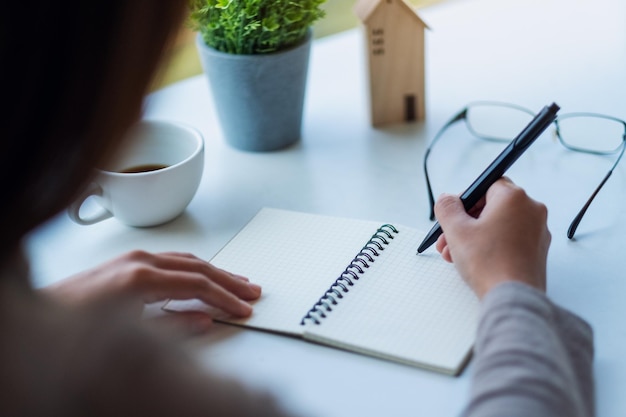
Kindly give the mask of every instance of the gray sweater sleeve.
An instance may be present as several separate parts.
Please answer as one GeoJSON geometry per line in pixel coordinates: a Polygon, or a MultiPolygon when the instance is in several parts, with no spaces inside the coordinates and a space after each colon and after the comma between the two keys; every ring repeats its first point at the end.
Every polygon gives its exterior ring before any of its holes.
{"type": "Polygon", "coordinates": [[[593,344],[591,327],[579,317],[555,305],[542,293],[524,284],[511,282],[498,285],[484,297],[474,352],[474,370],[469,403],[463,413],[464,417],[513,416],[553,417],[557,416],[590,417],[594,415],[594,391],[592,378],[593,344]]]}

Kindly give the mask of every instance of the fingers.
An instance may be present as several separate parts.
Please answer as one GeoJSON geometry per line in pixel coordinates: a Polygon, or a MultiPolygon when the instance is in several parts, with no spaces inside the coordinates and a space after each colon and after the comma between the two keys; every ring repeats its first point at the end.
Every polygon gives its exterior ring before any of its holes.
{"type": "Polygon", "coordinates": [[[171,299],[183,300],[188,299],[198,299],[209,305],[216,307],[230,314],[240,317],[248,317],[252,312],[252,307],[245,301],[202,274],[196,272],[178,271],[172,271],[149,267],[136,272],[135,277],[135,287],[147,303],[171,299]]]}
{"type": "Polygon", "coordinates": [[[499,201],[502,198],[512,192],[517,193],[522,193],[525,197],[526,195],[525,191],[514,183],[507,177],[502,177],[491,186],[487,191],[485,198],[485,205],[489,202],[499,201]]]}
{"type": "Polygon", "coordinates": [[[459,197],[448,194],[444,194],[439,197],[434,208],[436,217],[444,232],[449,228],[455,228],[455,225],[460,222],[464,222],[468,218],[468,214],[465,209],[459,197]]]}
{"type": "Polygon", "coordinates": [[[521,211],[532,215],[532,219],[545,223],[547,216],[547,209],[545,205],[529,197],[524,189],[516,185],[509,179],[504,177],[492,185],[489,189],[486,196],[487,203],[484,209],[486,216],[496,215],[498,213],[508,213],[513,216],[519,215],[521,211]]]}
{"type": "Polygon", "coordinates": [[[437,201],[435,205],[435,213],[444,233],[439,238],[436,244],[437,249],[445,260],[449,262],[453,262],[452,256],[449,246],[449,241],[453,242],[460,239],[465,239],[465,235],[473,233],[470,228],[477,225],[475,221],[480,217],[487,205],[487,201],[492,202],[499,199],[502,194],[511,189],[521,189],[513,184],[513,183],[508,177],[502,177],[488,189],[487,195],[483,197],[467,213],[461,200],[458,196],[447,194],[442,194],[437,201]]]}
{"type": "Polygon", "coordinates": [[[453,262],[449,248],[447,244],[446,238],[444,234],[441,234],[436,243],[436,247],[437,251],[441,254],[442,258],[448,262],[453,262]]]}
{"type": "Polygon", "coordinates": [[[443,223],[451,222],[451,219],[463,220],[468,213],[471,217],[478,218],[487,204],[487,200],[492,200],[508,190],[519,190],[523,192],[523,190],[512,182],[508,177],[501,177],[488,189],[487,194],[483,197],[470,209],[466,211],[459,197],[448,194],[442,194],[435,204],[435,212],[437,219],[444,229],[443,223]],[[443,220],[441,217],[445,217],[443,220]]]}
{"type": "Polygon", "coordinates": [[[127,255],[131,260],[132,265],[127,284],[136,293],[147,303],[171,299],[198,299],[209,305],[216,307],[230,314],[241,317],[246,317],[251,314],[252,308],[245,300],[255,300],[261,295],[261,289],[258,285],[250,283],[246,278],[224,271],[192,255],[172,252],[157,254],[152,254],[141,251],[136,251],[127,255]]]}
{"type": "Polygon", "coordinates": [[[195,272],[211,279],[212,281],[241,298],[245,300],[252,300],[256,299],[260,296],[261,290],[260,286],[250,282],[248,278],[228,272],[214,266],[209,263],[190,254],[186,254],[171,252],[158,254],[154,261],[153,265],[159,268],[176,271],[184,271],[195,272]]]}

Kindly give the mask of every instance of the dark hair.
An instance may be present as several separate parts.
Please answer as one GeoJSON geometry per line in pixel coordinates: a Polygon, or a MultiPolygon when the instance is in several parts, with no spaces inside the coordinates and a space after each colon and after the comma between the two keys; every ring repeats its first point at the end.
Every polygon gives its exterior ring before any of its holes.
{"type": "Polygon", "coordinates": [[[2,200],[0,207],[0,260],[15,247],[26,233],[67,206],[90,179],[94,167],[115,152],[125,131],[140,115],[142,101],[165,50],[165,46],[182,20],[186,2],[182,0],[75,0],[55,1],[29,0],[4,4],[0,20],[0,78],[4,108],[0,125],[0,193],[2,200]]]}

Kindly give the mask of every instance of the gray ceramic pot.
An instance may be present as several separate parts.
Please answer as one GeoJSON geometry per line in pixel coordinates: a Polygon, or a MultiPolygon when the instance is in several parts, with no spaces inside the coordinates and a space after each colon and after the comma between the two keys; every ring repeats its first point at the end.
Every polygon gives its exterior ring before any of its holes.
{"type": "Polygon", "coordinates": [[[304,42],[290,49],[269,54],[241,55],[224,53],[207,46],[199,33],[196,42],[204,71],[208,78],[222,131],[227,142],[233,147],[241,150],[262,152],[282,149],[300,140],[304,100],[311,41],[311,30],[304,42]]]}

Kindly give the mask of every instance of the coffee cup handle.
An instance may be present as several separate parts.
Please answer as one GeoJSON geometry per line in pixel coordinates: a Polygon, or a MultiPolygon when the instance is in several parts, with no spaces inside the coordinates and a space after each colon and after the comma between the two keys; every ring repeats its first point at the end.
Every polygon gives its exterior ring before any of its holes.
{"type": "Polygon", "coordinates": [[[91,196],[103,196],[103,190],[97,183],[91,183],[70,206],[68,209],[68,214],[71,220],[81,225],[91,225],[112,217],[113,217],[113,214],[105,208],[101,208],[101,210],[88,217],[81,217],[80,210],[85,201],[91,196]]]}

